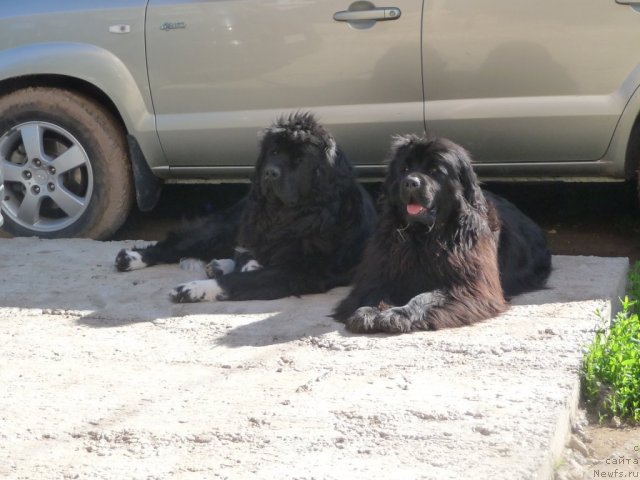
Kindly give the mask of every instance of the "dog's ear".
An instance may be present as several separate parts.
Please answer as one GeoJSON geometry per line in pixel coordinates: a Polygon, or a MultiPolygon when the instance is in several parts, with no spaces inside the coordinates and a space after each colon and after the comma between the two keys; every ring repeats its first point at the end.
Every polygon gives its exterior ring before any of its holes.
{"type": "Polygon", "coordinates": [[[307,143],[314,145],[321,150],[329,167],[341,167],[340,162],[345,160],[338,157],[345,155],[339,149],[333,135],[316,119],[314,114],[310,112],[298,112],[296,116],[299,120],[295,123],[301,130],[304,135],[299,136],[307,143]]]}
{"type": "Polygon", "coordinates": [[[327,161],[330,166],[334,166],[337,162],[339,157],[344,155],[338,148],[334,138],[329,133],[325,131],[327,134],[323,135],[324,151],[327,161]]]}
{"type": "Polygon", "coordinates": [[[458,145],[454,145],[450,150],[457,158],[459,180],[462,186],[464,199],[469,206],[475,210],[482,211],[486,210],[486,201],[483,194],[476,174],[472,167],[471,159],[469,153],[462,147],[458,145]]]}
{"type": "Polygon", "coordinates": [[[403,151],[415,142],[419,141],[419,137],[413,134],[406,134],[402,135],[398,134],[391,137],[391,143],[384,162],[387,168],[387,173],[383,185],[383,191],[389,193],[392,186],[396,179],[396,173],[397,164],[401,161],[400,157],[403,153],[403,151]]]}
{"type": "Polygon", "coordinates": [[[254,167],[250,176],[250,195],[261,195],[261,186],[260,177],[263,166],[265,162],[266,152],[267,147],[266,144],[269,141],[269,137],[275,134],[273,126],[261,130],[258,134],[258,155],[255,162],[254,167]]]}
{"type": "Polygon", "coordinates": [[[332,154],[332,160],[330,160],[327,152],[327,159],[330,163],[333,174],[337,179],[343,179],[349,183],[354,175],[355,175],[353,167],[344,152],[334,144],[334,150],[332,154]]]}

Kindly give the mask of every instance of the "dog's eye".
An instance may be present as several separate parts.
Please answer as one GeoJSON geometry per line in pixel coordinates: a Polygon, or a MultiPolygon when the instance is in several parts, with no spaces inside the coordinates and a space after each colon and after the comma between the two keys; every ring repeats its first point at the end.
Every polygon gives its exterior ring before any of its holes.
{"type": "Polygon", "coordinates": [[[270,155],[275,156],[279,154],[279,150],[277,149],[273,149],[272,151],[271,149],[270,155]]]}

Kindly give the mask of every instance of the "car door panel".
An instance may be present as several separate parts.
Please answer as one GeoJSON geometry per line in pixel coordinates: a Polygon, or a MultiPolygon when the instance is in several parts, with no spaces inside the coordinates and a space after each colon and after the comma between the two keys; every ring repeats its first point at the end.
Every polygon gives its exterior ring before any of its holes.
{"type": "Polygon", "coordinates": [[[165,153],[174,167],[194,167],[252,165],[256,157],[256,133],[280,115],[300,109],[314,111],[333,133],[351,157],[361,163],[381,164],[391,134],[408,131],[422,131],[424,127],[420,56],[420,25],[421,3],[409,0],[393,0],[392,6],[402,10],[398,20],[377,22],[369,28],[354,28],[351,23],[334,21],[333,13],[349,9],[349,0],[270,0],[224,0],[210,1],[150,0],[147,14],[147,43],[149,75],[159,135],[165,153]]]}
{"type": "Polygon", "coordinates": [[[568,0],[563,1],[515,2],[510,0],[460,1],[431,0],[425,3],[423,48],[425,103],[425,116],[427,128],[437,134],[451,137],[471,150],[477,162],[519,163],[597,160],[604,155],[625,105],[638,83],[638,50],[629,46],[640,44],[640,19],[633,9],[616,4],[613,0],[603,1],[568,0]]]}

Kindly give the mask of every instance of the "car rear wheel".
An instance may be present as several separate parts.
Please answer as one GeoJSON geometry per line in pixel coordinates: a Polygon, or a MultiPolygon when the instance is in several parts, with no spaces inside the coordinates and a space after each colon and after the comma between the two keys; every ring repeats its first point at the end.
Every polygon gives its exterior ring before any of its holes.
{"type": "Polygon", "coordinates": [[[124,222],[133,202],[133,183],[124,130],[111,114],[102,106],[88,97],[57,88],[30,88],[13,92],[0,99],[0,167],[4,174],[5,189],[1,204],[5,219],[4,229],[16,236],[37,236],[45,238],[82,237],[105,239],[114,233],[124,222]]]}

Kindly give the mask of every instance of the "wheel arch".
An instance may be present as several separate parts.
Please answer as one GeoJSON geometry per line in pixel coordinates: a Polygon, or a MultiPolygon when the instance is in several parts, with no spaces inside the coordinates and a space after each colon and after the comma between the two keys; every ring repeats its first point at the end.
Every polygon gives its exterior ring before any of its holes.
{"type": "Polygon", "coordinates": [[[101,47],[89,44],[64,42],[25,45],[0,52],[0,91],[10,91],[21,88],[42,86],[47,87],[57,87],[81,93],[90,97],[108,109],[124,127],[127,133],[135,137],[151,167],[167,165],[157,136],[155,120],[146,72],[143,78],[135,78],[124,62],[113,53],[101,47]]]}
{"type": "Polygon", "coordinates": [[[629,133],[629,134],[625,156],[625,169],[624,171],[626,179],[631,179],[635,177],[638,177],[640,169],[640,110],[639,110],[629,133]]]}
{"type": "Polygon", "coordinates": [[[613,177],[629,180],[637,176],[637,172],[640,167],[640,65],[638,65],[629,76],[618,92],[619,97],[626,99],[623,110],[615,129],[608,149],[604,158],[609,161],[612,168],[610,172],[613,177]]]}
{"type": "Polygon", "coordinates": [[[107,94],[93,84],[82,79],[68,75],[56,74],[35,74],[5,79],[0,82],[0,90],[5,94],[9,94],[15,91],[27,88],[57,88],[81,94],[94,100],[108,110],[121,125],[124,130],[128,131],[127,127],[121,114],[115,104],[107,94]]]}
{"type": "Polygon", "coordinates": [[[143,210],[150,210],[157,201],[162,182],[151,173],[151,167],[167,165],[157,135],[147,77],[136,80],[123,62],[111,52],[93,45],[72,43],[48,43],[23,46],[0,53],[0,91],[7,94],[20,89],[37,87],[58,88],[85,96],[104,107],[122,127],[130,149],[130,158],[133,168],[137,202],[143,210]]]}

